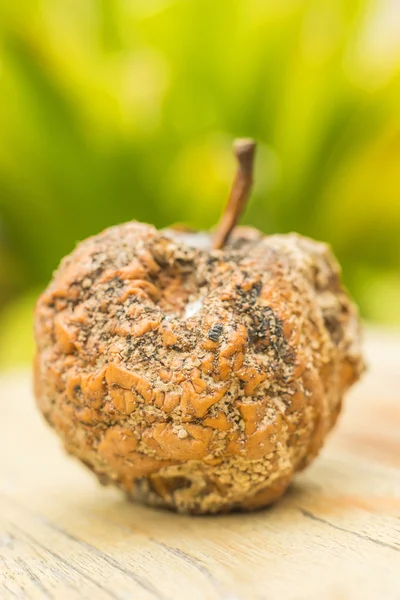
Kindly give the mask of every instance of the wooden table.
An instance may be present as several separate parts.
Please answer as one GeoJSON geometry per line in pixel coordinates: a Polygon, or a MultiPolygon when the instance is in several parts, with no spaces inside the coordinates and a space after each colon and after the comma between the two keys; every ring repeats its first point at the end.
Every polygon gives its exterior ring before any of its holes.
{"type": "Polygon", "coordinates": [[[64,454],[56,437],[45,424],[32,402],[29,374],[19,371],[2,375],[0,384],[0,599],[110,599],[161,600],[198,599],[369,600],[399,600],[400,590],[400,336],[369,332],[366,346],[371,370],[348,398],[343,417],[319,459],[303,474],[281,502],[271,509],[247,515],[237,514],[219,517],[185,517],[130,504],[116,491],[100,487],[90,473],[64,454]]]}

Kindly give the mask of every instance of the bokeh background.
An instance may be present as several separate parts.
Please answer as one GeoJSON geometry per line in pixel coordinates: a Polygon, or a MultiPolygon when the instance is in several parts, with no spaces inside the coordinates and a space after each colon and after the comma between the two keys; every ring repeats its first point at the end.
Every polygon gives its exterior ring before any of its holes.
{"type": "Polygon", "coordinates": [[[161,226],[182,221],[198,228],[210,228],[219,219],[235,169],[230,147],[234,136],[254,136],[259,142],[256,181],[251,203],[243,220],[271,233],[294,230],[330,242],[343,266],[345,283],[359,304],[364,319],[390,325],[400,324],[400,1],[389,0],[0,0],[0,366],[30,360],[32,353],[32,308],[36,297],[65,253],[79,240],[110,225],[134,218],[161,226]]]}

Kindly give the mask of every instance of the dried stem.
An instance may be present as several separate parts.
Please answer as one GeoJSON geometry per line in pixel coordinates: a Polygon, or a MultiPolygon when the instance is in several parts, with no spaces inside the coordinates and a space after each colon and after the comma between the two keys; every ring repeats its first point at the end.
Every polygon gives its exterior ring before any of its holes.
{"type": "Polygon", "coordinates": [[[237,139],[234,143],[234,152],[238,162],[238,167],[228,202],[219,224],[217,230],[213,243],[213,249],[221,249],[226,243],[242,212],[246,203],[252,184],[253,167],[256,145],[254,140],[250,139],[237,139]]]}

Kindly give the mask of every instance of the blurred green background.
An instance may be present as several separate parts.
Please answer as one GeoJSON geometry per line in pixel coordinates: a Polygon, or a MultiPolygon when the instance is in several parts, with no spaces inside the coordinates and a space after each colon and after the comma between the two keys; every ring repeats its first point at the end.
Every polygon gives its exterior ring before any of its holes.
{"type": "Polygon", "coordinates": [[[61,257],[72,249],[77,241],[110,225],[133,218],[163,226],[177,221],[208,229],[218,220],[233,176],[232,139],[236,136],[253,136],[259,141],[256,180],[252,201],[243,220],[269,232],[297,231],[330,242],[343,265],[345,281],[366,319],[380,323],[400,324],[400,6],[397,0],[353,1],[341,0],[41,0],[0,1],[0,366],[30,359],[32,352],[32,308],[36,295],[45,286],[61,257]]]}

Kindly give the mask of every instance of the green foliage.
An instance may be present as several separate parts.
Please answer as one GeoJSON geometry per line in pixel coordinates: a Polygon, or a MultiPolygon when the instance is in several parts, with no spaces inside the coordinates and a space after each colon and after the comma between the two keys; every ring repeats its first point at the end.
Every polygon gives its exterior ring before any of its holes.
{"type": "Polygon", "coordinates": [[[61,257],[72,249],[75,242],[112,224],[134,218],[162,226],[178,221],[209,229],[219,218],[232,177],[231,141],[236,136],[254,136],[259,142],[255,190],[245,220],[268,232],[295,230],[330,242],[343,265],[346,283],[360,304],[363,315],[371,320],[400,320],[392,305],[399,298],[400,228],[400,27],[394,3],[338,0],[137,0],[129,2],[121,0],[17,0],[0,4],[0,287],[0,304],[46,283],[61,257]]]}

